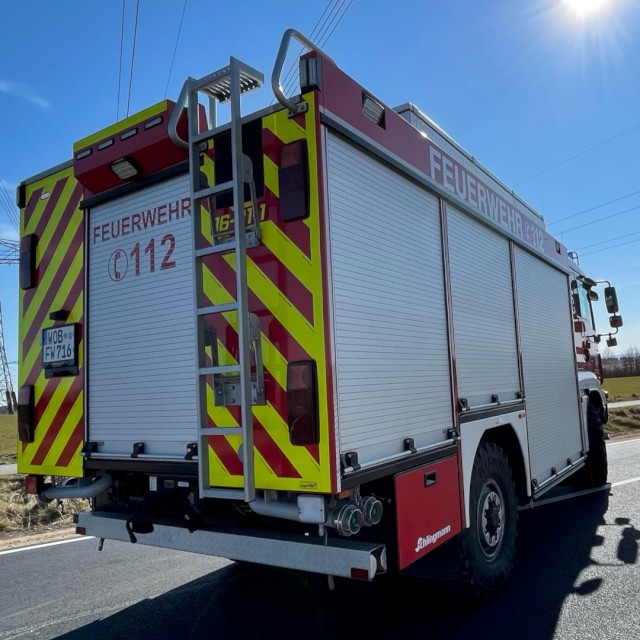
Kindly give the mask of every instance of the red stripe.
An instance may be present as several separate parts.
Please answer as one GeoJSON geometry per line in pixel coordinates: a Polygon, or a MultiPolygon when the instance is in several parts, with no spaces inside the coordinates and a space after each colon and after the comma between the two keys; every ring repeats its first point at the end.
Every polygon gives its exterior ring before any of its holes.
{"type": "Polygon", "coordinates": [[[269,466],[278,477],[291,478],[301,478],[300,474],[261,423],[254,417],[253,421],[254,431],[254,444],[269,466]]]}
{"type": "Polygon", "coordinates": [[[313,314],[313,295],[287,267],[265,245],[261,245],[250,252],[251,259],[278,289],[285,295],[288,300],[312,326],[314,321],[313,314]]]}
{"type": "Polygon", "coordinates": [[[39,446],[32,460],[32,465],[38,465],[42,464],[51,447],[63,426],[70,412],[82,389],[83,383],[82,371],[77,375],[66,394],[60,407],[54,418],[48,428],[43,440],[39,446]]]}
{"type": "MultiPolygon", "coordinates": [[[[270,467],[278,477],[301,478],[300,474],[274,440],[259,420],[253,415],[253,428],[254,446],[259,452],[270,467]]],[[[241,424],[241,408],[237,406],[227,408],[238,424],[241,424]]]]}
{"type": "MultiPolygon", "coordinates": [[[[312,359],[306,351],[285,328],[258,297],[249,289],[248,296],[248,302],[250,311],[256,314],[260,321],[262,331],[269,339],[287,361],[298,360],[307,360],[312,359]]],[[[236,298],[236,281],[235,272],[222,256],[215,255],[205,258],[205,265],[234,299],[236,298]]]]}
{"type": "MultiPolygon", "coordinates": [[[[61,287],[65,285],[65,280],[63,279],[59,285],[52,283],[39,305],[36,313],[23,342],[24,353],[26,354],[31,347],[34,339],[39,331],[51,310],[51,306],[61,287]]],[[[69,250],[63,258],[58,273],[64,278],[68,271],[75,257],[75,252],[82,246],[83,234],[82,228],[79,228],[70,246],[69,250]]],[[[71,298],[75,301],[82,290],[84,279],[83,270],[81,269],[72,286],[71,293],[76,294],[71,298]]],[[[69,300],[69,294],[65,301],[69,300]]],[[[70,311],[70,308],[62,307],[70,311]]]]}
{"type": "MultiPolygon", "coordinates": [[[[40,282],[40,274],[45,272],[49,266],[54,255],[60,251],[60,242],[63,235],[67,230],[72,221],[73,215],[80,200],[81,192],[79,185],[77,185],[59,220],[49,221],[55,225],[55,230],[42,255],[37,265],[36,282],[40,282]]],[[[23,300],[23,313],[27,312],[35,295],[38,290],[37,286],[26,291],[23,300]]],[[[71,246],[66,248],[65,252],[68,254],[73,247],[73,243],[77,242],[77,238],[80,233],[80,243],[82,242],[84,234],[84,226],[82,223],[71,241],[71,246]]],[[[64,273],[61,267],[60,272],[64,273]]]]}
{"type": "MultiPolygon", "coordinates": [[[[82,292],[83,284],[83,274],[81,273],[78,277],[64,303],[63,308],[68,309],[72,309],[75,305],[82,292]]],[[[36,381],[42,370],[40,359],[36,359],[26,379],[26,384],[35,384],[36,381]]],[[[78,345],[82,338],[83,328],[81,316],[78,326],[78,345]]],[[[26,338],[23,342],[23,353],[26,354],[29,352],[25,350],[26,338]]]]}
{"type": "Polygon", "coordinates": [[[24,220],[23,231],[26,230],[36,206],[40,199],[43,189],[39,188],[32,192],[30,199],[24,210],[24,220]]]}
{"type": "Polygon", "coordinates": [[[62,178],[56,182],[48,198],[40,218],[34,231],[34,232],[40,239],[46,227],[51,221],[52,214],[55,210],[67,181],[67,178],[62,178]]]}
{"type": "Polygon", "coordinates": [[[239,456],[224,436],[212,436],[208,438],[209,445],[215,453],[229,474],[243,476],[243,466],[239,456]]]}
{"type": "MultiPolygon", "coordinates": [[[[265,204],[266,208],[265,217],[275,223],[278,227],[307,257],[311,258],[310,230],[308,226],[302,221],[283,222],[280,217],[280,206],[279,199],[265,186],[265,204]]],[[[262,134],[263,152],[276,166],[279,166],[280,158],[280,150],[284,143],[269,129],[263,128],[262,134]]]]}
{"type": "Polygon", "coordinates": [[[62,379],[61,377],[55,377],[47,380],[43,389],[36,403],[34,415],[36,426],[40,423],[43,414],[49,402],[60,383],[62,379]]]}
{"type": "Polygon", "coordinates": [[[78,447],[82,442],[84,437],[84,417],[81,417],[79,420],[61,454],[55,466],[60,467],[67,467],[70,463],[77,451],[78,447]]]}

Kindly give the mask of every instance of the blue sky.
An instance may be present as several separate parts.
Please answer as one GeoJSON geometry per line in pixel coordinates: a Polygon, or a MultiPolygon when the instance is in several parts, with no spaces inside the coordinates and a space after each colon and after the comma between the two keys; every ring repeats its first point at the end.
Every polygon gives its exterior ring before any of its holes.
{"type": "MultiPolygon", "coordinates": [[[[141,109],[166,97],[176,99],[185,77],[203,75],[224,65],[231,54],[270,75],[281,35],[290,26],[310,35],[320,22],[322,27],[313,34],[338,65],[390,106],[412,101],[518,194],[544,215],[549,229],[570,248],[580,250],[582,268],[594,279],[610,279],[617,287],[625,325],[619,334],[618,354],[640,342],[640,192],[640,164],[637,157],[640,140],[640,4],[634,0],[605,0],[599,10],[582,16],[565,0],[472,0],[384,2],[380,0],[246,0],[239,2],[187,0],[181,34],[175,47],[185,0],[140,0],[131,94],[129,85],[136,0],[126,0],[119,106],[118,95],[122,1],[30,0],[3,4],[0,25],[0,178],[13,199],[14,187],[22,180],[70,158],[73,142],[127,115],[141,109]]],[[[17,268],[0,265],[0,290],[9,360],[17,360],[17,268]]],[[[273,97],[267,85],[244,103],[251,109],[272,103],[273,97]]],[[[16,238],[5,208],[0,205],[0,238],[16,238]]]]}

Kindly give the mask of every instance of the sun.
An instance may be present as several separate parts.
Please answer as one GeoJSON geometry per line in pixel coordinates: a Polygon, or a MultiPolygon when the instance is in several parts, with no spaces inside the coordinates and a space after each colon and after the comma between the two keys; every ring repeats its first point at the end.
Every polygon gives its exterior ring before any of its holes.
{"type": "Polygon", "coordinates": [[[563,0],[568,5],[575,11],[581,15],[585,15],[590,14],[601,8],[607,4],[608,0],[563,0]]]}

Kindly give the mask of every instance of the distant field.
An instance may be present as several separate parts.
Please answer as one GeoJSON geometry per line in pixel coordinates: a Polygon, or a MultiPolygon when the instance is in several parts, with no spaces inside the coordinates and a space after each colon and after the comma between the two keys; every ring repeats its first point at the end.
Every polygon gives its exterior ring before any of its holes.
{"type": "Polygon", "coordinates": [[[0,415],[0,463],[4,463],[15,462],[16,458],[17,440],[17,419],[16,415],[0,415]]]}
{"type": "Polygon", "coordinates": [[[628,376],[630,377],[610,378],[604,380],[604,388],[609,392],[609,401],[615,402],[616,401],[640,399],[640,376],[628,376]]]}

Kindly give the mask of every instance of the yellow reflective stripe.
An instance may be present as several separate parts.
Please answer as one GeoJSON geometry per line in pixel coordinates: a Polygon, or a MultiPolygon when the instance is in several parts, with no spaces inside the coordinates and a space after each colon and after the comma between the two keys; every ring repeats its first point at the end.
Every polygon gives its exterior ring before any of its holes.
{"type": "MultiPolygon", "coordinates": [[[[60,265],[67,257],[67,252],[63,249],[69,246],[73,237],[80,227],[82,222],[80,215],[74,223],[70,224],[60,241],[59,246],[61,250],[56,250],[48,267],[38,283],[37,290],[31,301],[29,308],[24,314],[22,318],[22,326],[26,328],[31,326],[35,317],[39,310],[43,300],[51,287],[57,284],[61,276],[65,279],[59,289],[64,289],[65,285],[69,286],[73,281],[69,280],[69,272],[63,274],[59,273],[60,265]]],[[[76,276],[83,262],[83,249],[81,245],[76,253],[73,263],[69,271],[75,264],[76,270],[75,272],[76,276]],[[80,263],[78,267],[78,259],[80,263]]]]}
{"type": "Polygon", "coordinates": [[[271,159],[264,155],[264,179],[265,185],[275,196],[279,198],[279,180],[278,167],[271,159]]]}
{"type": "MultiPolygon", "coordinates": [[[[73,168],[69,167],[57,173],[52,175],[35,184],[27,186],[26,198],[27,204],[33,194],[37,189],[42,189],[42,193],[51,192],[59,180],[73,177],[73,168]]],[[[24,215],[21,216],[21,224],[23,234],[33,233],[37,227],[41,219],[43,212],[47,205],[49,200],[47,198],[38,200],[31,213],[29,223],[27,227],[24,226],[24,215]]],[[[71,194],[77,183],[72,179],[67,181],[61,193],[57,204],[55,208],[57,210],[64,201],[64,207],[68,203],[71,194]]]]}
{"type": "Polygon", "coordinates": [[[83,413],[83,392],[80,393],[73,406],[69,412],[55,440],[52,444],[43,462],[44,465],[55,465],[71,436],[83,413]]]}
{"type": "Polygon", "coordinates": [[[131,126],[141,123],[155,115],[159,114],[166,110],[168,101],[164,100],[142,111],[116,123],[96,133],[82,139],[73,144],[73,149],[74,153],[103,139],[110,136],[123,131],[131,126]]]}
{"type": "MultiPolygon", "coordinates": [[[[77,252],[66,276],[63,284],[54,298],[51,307],[53,309],[60,308],[67,296],[75,279],[82,269],[84,257],[82,247],[80,247],[77,252]]],[[[41,348],[40,339],[37,334],[28,354],[22,354],[22,363],[21,370],[26,375],[32,368],[36,359],[41,354],[41,348]]],[[[22,350],[23,341],[28,329],[33,324],[34,319],[28,320],[24,316],[21,324],[22,330],[20,338],[20,349],[22,350]]],[[[28,315],[35,315],[37,305],[42,303],[37,297],[41,298],[46,293],[46,289],[39,288],[38,292],[32,301],[29,311],[34,311],[28,315]]]]}

